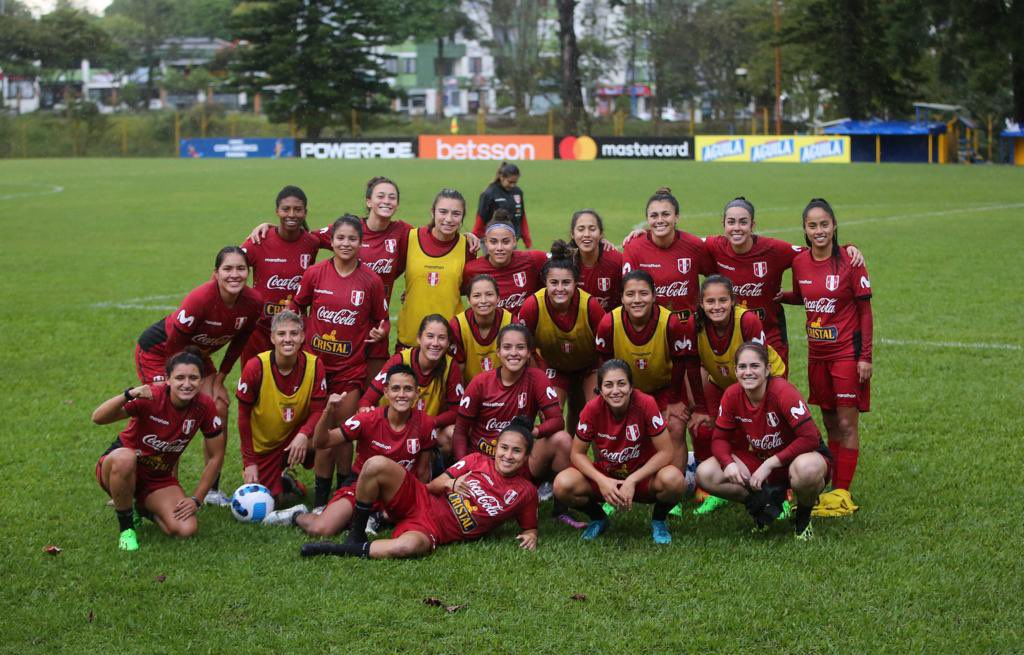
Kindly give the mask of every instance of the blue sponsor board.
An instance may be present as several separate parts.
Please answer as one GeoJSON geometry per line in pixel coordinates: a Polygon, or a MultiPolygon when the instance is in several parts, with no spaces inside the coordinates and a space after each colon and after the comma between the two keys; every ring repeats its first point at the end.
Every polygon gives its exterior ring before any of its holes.
{"type": "Polygon", "coordinates": [[[295,139],[289,138],[196,138],[180,140],[179,155],[182,158],[282,158],[295,156],[295,139]]]}

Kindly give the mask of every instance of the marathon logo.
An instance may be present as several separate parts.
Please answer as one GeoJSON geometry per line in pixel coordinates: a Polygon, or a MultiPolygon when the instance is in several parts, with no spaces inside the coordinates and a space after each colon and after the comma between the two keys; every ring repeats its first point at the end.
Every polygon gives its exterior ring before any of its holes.
{"type": "Polygon", "coordinates": [[[416,157],[415,140],[378,140],[369,139],[365,140],[339,140],[299,141],[300,158],[357,160],[366,159],[411,159],[416,157]]]}
{"type": "Polygon", "coordinates": [[[712,161],[726,157],[741,156],[745,150],[745,140],[741,138],[721,140],[704,147],[701,152],[703,161],[712,161]]]}
{"type": "Polygon", "coordinates": [[[780,139],[753,146],[751,150],[751,162],[758,162],[779,157],[790,156],[794,154],[795,148],[795,143],[793,139],[780,139]]]}
{"type": "Polygon", "coordinates": [[[448,493],[447,499],[451,509],[463,532],[468,534],[477,528],[477,523],[472,514],[474,507],[469,500],[457,493],[448,493]]]}
{"type": "Polygon", "coordinates": [[[831,157],[841,157],[844,153],[844,141],[841,139],[831,139],[817,142],[800,148],[800,161],[803,163],[831,157]]]}
{"type": "Polygon", "coordinates": [[[349,357],[353,352],[352,343],[348,341],[337,341],[334,330],[330,333],[325,335],[315,335],[311,342],[311,345],[313,349],[324,353],[349,357]]]}

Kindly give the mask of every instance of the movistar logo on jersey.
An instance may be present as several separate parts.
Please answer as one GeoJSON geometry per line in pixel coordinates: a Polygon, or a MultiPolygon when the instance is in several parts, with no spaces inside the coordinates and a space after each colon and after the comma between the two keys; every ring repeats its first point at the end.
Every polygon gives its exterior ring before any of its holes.
{"type": "Polygon", "coordinates": [[[818,159],[838,156],[842,156],[844,152],[844,140],[840,139],[832,139],[817,142],[800,148],[800,162],[810,162],[818,159]]]}
{"type": "Polygon", "coordinates": [[[722,140],[706,146],[702,150],[702,159],[705,161],[712,161],[720,158],[734,156],[742,155],[745,149],[745,140],[741,138],[722,140]]]}
{"type": "Polygon", "coordinates": [[[795,143],[793,139],[780,139],[753,146],[751,150],[751,162],[758,162],[778,157],[789,156],[793,155],[795,151],[795,143]]]}

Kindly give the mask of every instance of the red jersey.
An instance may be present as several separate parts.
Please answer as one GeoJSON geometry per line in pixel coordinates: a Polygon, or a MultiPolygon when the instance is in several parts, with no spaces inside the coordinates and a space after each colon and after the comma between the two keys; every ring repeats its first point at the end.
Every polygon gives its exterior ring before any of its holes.
{"type": "Polygon", "coordinates": [[[357,475],[368,458],[378,455],[384,455],[410,472],[415,464],[417,453],[436,447],[436,435],[434,419],[418,410],[412,410],[403,430],[395,431],[391,426],[387,418],[388,407],[378,407],[367,413],[358,413],[347,419],[341,426],[342,435],[346,440],[356,442],[356,458],[351,470],[357,475]]]}
{"type": "Polygon", "coordinates": [[[137,451],[138,466],[146,468],[157,477],[173,475],[175,464],[194,436],[201,431],[207,439],[222,433],[222,422],[218,415],[213,399],[201,392],[185,407],[180,409],[171,404],[170,389],[166,384],[148,385],[153,395],[153,399],[137,398],[124,404],[125,411],[131,418],[127,426],[117,437],[122,446],[137,451]]]}
{"type": "Polygon", "coordinates": [[[605,311],[609,311],[621,304],[621,283],[623,272],[623,254],[616,250],[608,251],[601,250],[597,261],[594,266],[586,266],[579,260],[579,279],[577,283],[577,288],[586,291],[599,301],[605,311]]]}
{"type": "Polygon", "coordinates": [[[590,444],[593,450],[595,467],[604,475],[618,479],[624,479],[645,464],[658,451],[650,440],[666,431],[666,423],[654,398],[635,388],[631,393],[628,409],[622,418],[616,418],[603,398],[599,396],[589,401],[581,411],[576,432],[578,438],[590,444]]]}
{"type": "Polygon", "coordinates": [[[364,374],[357,369],[365,364],[366,341],[370,328],[376,328],[382,320],[389,327],[387,304],[381,279],[366,266],[360,264],[346,277],[339,275],[332,258],[313,265],[303,275],[299,290],[292,302],[302,314],[308,306],[309,312],[306,328],[307,348],[323,360],[328,377],[343,370],[351,370],[354,378],[362,378],[364,374]]]}
{"type": "Polygon", "coordinates": [[[241,245],[253,274],[253,288],[260,297],[262,305],[262,312],[259,322],[260,328],[269,329],[273,316],[285,308],[298,289],[303,272],[314,263],[320,246],[320,240],[317,235],[303,231],[295,241],[287,241],[281,238],[276,227],[270,229],[258,245],[249,238],[241,245]]]}
{"type": "Polygon", "coordinates": [[[733,384],[724,392],[715,424],[712,452],[723,468],[732,462],[731,455],[733,448],[745,438],[747,449],[762,461],[777,455],[784,467],[789,465],[797,455],[813,451],[821,445],[821,436],[811,417],[810,410],[799,391],[786,379],[770,376],[764,398],[757,406],[752,405],[740,384],[733,384]]]}
{"type": "MultiPolygon", "coordinates": [[[[471,448],[492,456],[498,437],[516,415],[521,415],[533,418],[539,412],[544,412],[545,420],[539,427],[538,437],[544,438],[565,427],[559,408],[557,393],[542,370],[528,366],[515,384],[507,386],[501,381],[499,368],[476,377],[469,384],[459,403],[456,432],[460,433],[454,440],[459,447],[466,441],[461,432],[467,430],[471,448]]],[[[459,457],[461,453],[456,451],[454,456],[459,457]]]]}
{"type": "Polygon", "coordinates": [[[540,272],[547,260],[547,254],[539,251],[524,251],[514,250],[508,264],[501,268],[494,267],[486,257],[482,257],[467,261],[463,270],[463,295],[468,294],[470,281],[478,274],[487,274],[493,277],[498,284],[499,301],[498,305],[515,315],[527,297],[541,288],[540,272]]]}
{"type": "MultiPolygon", "coordinates": [[[[405,271],[406,257],[409,231],[415,228],[402,220],[391,220],[386,228],[380,231],[371,230],[365,217],[361,219],[363,229],[363,233],[359,258],[363,263],[380,276],[385,288],[385,297],[390,303],[392,290],[395,282],[405,271]]],[[[327,249],[332,249],[329,225],[318,231],[320,246],[327,249]]]]}
{"type": "Polygon", "coordinates": [[[704,240],[710,253],[716,272],[729,278],[733,284],[735,296],[738,304],[756,312],[763,323],[768,344],[774,346],[786,344],[785,315],[781,304],[774,299],[781,289],[783,272],[792,266],[793,260],[804,248],[773,238],[755,235],[751,250],[742,254],[735,253],[728,239],[721,235],[711,235],[704,240]]]}
{"type": "Polygon", "coordinates": [[[624,248],[623,274],[635,269],[647,271],[655,282],[657,302],[671,310],[684,320],[689,318],[696,306],[699,294],[699,274],[706,275],[714,272],[713,262],[702,240],[691,234],[677,230],[673,243],[666,248],[659,247],[652,240],[649,231],[643,236],[632,239],[624,248]]]}
{"type": "Polygon", "coordinates": [[[470,490],[468,497],[451,491],[439,498],[439,502],[432,503],[431,517],[438,531],[439,543],[443,544],[478,538],[493,530],[509,519],[515,518],[523,531],[537,529],[538,496],[534,485],[520,474],[509,477],[505,477],[497,471],[492,457],[474,452],[448,468],[446,474],[453,478],[462,478],[470,490]]]}
{"type": "Polygon", "coordinates": [[[871,361],[871,324],[870,307],[862,308],[858,301],[869,301],[871,297],[871,284],[865,267],[852,267],[848,254],[841,249],[838,262],[832,257],[822,261],[815,261],[809,249],[793,259],[793,296],[806,307],[806,325],[810,360],[838,360],[849,359],[871,361]]]}
{"type": "Polygon", "coordinates": [[[219,372],[225,375],[229,373],[261,316],[262,304],[260,296],[251,287],[244,287],[232,307],[228,307],[221,297],[216,280],[211,280],[195,288],[186,296],[178,310],[145,330],[137,342],[143,351],[163,359],[170,357],[182,351],[187,345],[195,345],[206,358],[230,342],[229,347],[222,360],[219,372]]]}

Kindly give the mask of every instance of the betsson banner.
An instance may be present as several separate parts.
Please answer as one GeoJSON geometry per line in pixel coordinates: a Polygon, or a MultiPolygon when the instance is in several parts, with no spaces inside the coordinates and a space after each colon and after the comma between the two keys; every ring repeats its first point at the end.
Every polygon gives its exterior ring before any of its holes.
{"type": "Polygon", "coordinates": [[[456,136],[423,135],[419,137],[419,158],[424,159],[472,161],[491,160],[516,160],[521,161],[554,159],[554,138],[548,135],[476,135],[456,136]]]}

